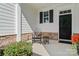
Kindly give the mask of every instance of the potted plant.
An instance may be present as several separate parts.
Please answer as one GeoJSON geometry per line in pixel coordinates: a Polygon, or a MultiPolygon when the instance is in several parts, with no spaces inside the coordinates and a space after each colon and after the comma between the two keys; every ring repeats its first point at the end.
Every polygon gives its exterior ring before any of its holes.
{"type": "Polygon", "coordinates": [[[77,49],[77,53],[79,56],[79,34],[76,34],[71,37],[72,41],[72,44],[75,49],[77,49]]]}

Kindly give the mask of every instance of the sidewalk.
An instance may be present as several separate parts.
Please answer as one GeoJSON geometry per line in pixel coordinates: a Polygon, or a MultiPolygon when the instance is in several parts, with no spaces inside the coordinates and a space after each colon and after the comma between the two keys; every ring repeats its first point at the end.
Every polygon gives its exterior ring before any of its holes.
{"type": "Polygon", "coordinates": [[[48,52],[46,50],[42,44],[38,43],[33,43],[33,47],[32,45],[33,49],[33,56],[49,56],[48,52]]]}

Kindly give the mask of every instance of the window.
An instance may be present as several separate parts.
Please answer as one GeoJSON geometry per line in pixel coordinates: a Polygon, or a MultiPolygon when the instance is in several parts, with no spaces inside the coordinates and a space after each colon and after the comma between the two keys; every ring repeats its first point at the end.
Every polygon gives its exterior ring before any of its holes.
{"type": "Polygon", "coordinates": [[[53,10],[49,10],[49,11],[40,12],[40,23],[53,23],[53,10]]]}
{"type": "Polygon", "coordinates": [[[63,10],[65,11],[60,11],[60,14],[71,13],[71,10],[63,10]]]}
{"type": "Polygon", "coordinates": [[[49,21],[48,17],[49,19],[48,12],[49,11],[47,11],[42,14],[44,15],[43,18],[44,21],[42,22],[46,23],[50,22],[49,21]]]}

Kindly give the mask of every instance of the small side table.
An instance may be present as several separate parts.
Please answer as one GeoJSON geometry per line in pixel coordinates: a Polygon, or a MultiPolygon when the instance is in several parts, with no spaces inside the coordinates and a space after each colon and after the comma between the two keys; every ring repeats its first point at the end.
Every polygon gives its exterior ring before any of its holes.
{"type": "Polygon", "coordinates": [[[48,36],[44,36],[43,38],[43,42],[44,44],[48,43],[49,45],[49,37],[48,36]]]}

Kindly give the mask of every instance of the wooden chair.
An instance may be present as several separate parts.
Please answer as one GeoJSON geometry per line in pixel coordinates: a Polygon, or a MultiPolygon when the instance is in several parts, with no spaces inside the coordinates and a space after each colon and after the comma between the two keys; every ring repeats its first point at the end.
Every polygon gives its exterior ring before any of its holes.
{"type": "Polygon", "coordinates": [[[42,42],[42,36],[41,32],[34,32],[32,35],[32,41],[35,42],[40,41],[41,44],[42,42]]]}

